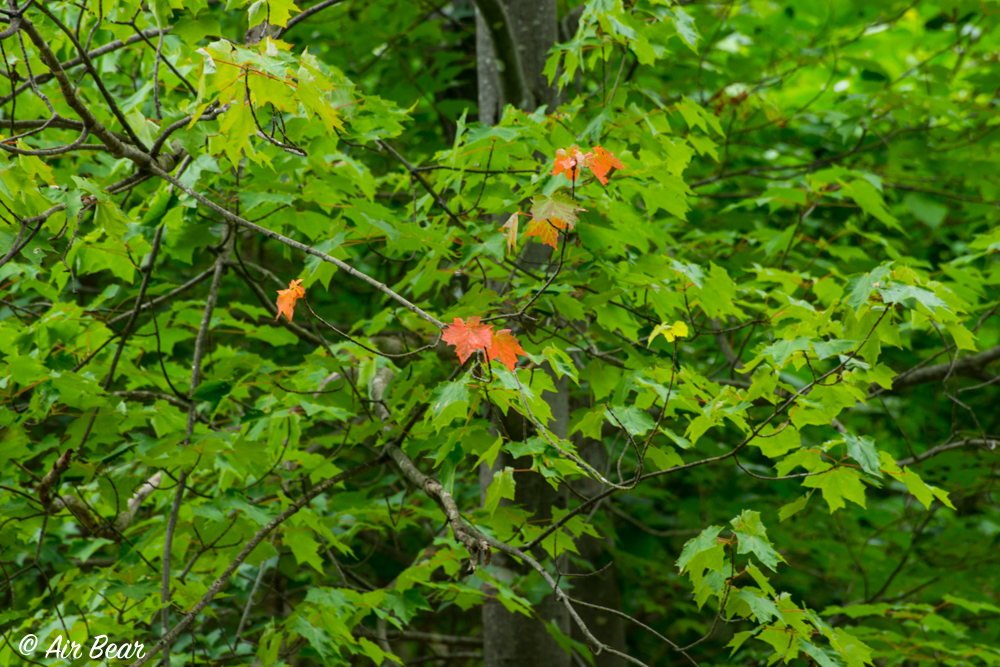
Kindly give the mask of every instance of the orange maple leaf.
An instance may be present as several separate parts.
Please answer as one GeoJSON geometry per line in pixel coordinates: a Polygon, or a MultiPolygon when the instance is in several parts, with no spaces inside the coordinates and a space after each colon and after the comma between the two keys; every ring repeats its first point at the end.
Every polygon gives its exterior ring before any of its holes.
{"type": "Polygon", "coordinates": [[[473,316],[464,321],[456,316],[452,324],[447,325],[441,337],[447,344],[456,346],[456,353],[463,364],[476,349],[482,349],[488,352],[494,338],[492,325],[481,324],[479,316],[473,316]]]}
{"type": "Polygon", "coordinates": [[[554,248],[558,248],[558,229],[566,229],[566,223],[558,218],[544,219],[531,218],[524,236],[528,237],[537,236],[543,244],[549,245],[554,248]]]}
{"type": "Polygon", "coordinates": [[[505,329],[498,332],[493,338],[488,355],[489,360],[499,358],[501,362],[508,370],[513,371],[517,361],[517,354],[525,354],[517,339],[510,334],[511,329],[505,329]]]}
{"type": "Polygon", "coordinates": [[[574,181],[578,178],[580,167],[585,163],[586,157],[578,148],[576,144],[569,149],[558,149],[556,153],[555,168],[551,173],[558,176],[561,173],[568,172],[568,178],[574,181]]]}
{"type": "Polygon", "coordinates": [[[626,168],[614,154],[606,151],[601,146],[594,146],[594,153],[587,153],[586,165],[602,184],[606,185],[608,182],[607,174],[612,168],[618,170],[623,170],[626,168]]]}
{"type": "Polygon", "coordinates": [[[290,282],[288,289],[278,291],[278,296],[276,304],[278,311],[276,315],[275,320],[279,318],[281,314],[285,315],[288,321],[292,321],[296,300],[305,296],[305,290],[301,285],[302,279],[295,279],[290,282]]]}
{"type": "Polygon", "coordinates": [[[558,149],[556,153],[555,168],[551,175],[557,175],[561,173],[568,173],[567,177],[574,181],[578,178],[580,168],[587,167],[604,186],[608,183],[607,173],[613,169],[624,171],[625,167],[616,156],[599,146],[595,146],[592,152],[582,153],[577,146],[573,145],[570,149],[558,149]]]}

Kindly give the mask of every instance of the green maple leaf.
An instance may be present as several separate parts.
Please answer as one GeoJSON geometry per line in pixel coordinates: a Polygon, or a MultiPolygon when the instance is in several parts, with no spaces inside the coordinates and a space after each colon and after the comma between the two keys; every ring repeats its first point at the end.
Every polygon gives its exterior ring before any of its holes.
{"type": "Polygon", "coordinates": [[[846,468],[837,468],[825,473],[808,477],[803,482],[803,487],[816,488],[821,490],[824,499],[828,503],[831,513],[846,506],[845,499],[854,502],[862,507],[866,507],[864,486],[857,474],[846,468]]]}
{"type": "Polygon", "coordinates": [[[570,229],[574,228],[577,221],[577,212],[586,210],[577,206],[574,202],[564,195],[557,194],[552,196],[538,195],[532,198],[531,215],[536,221],[549,220],[559,220],[565,223],[570,229]]]}
{"type": "Polygon", "coordinates": [[[766,566],[775,572],[779,562],[784,562],[784,558],[774,549],[766,533],[766,528],[760,520],[760,513],[752,510],[744,510],[740,515],[731,520],[733,531],[739,541],[738,554],[745,554],[752,553],[766,566]]]}

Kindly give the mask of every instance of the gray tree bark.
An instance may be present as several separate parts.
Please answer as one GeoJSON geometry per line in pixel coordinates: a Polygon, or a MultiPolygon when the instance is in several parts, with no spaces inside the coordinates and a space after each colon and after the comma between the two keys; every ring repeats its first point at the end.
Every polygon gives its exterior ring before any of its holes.
{"type": "MultiPolygon", "coordinates": [[[[496,598],[496,590],[487,590],[489,597],[482,610],[484,667],[511,667],[527,665],[542,665],[554,667],[571,667],[571,658],[558,644],[539,620],[508,611],[496,598]]],[[[501,500],[502,505],[516,504],[531,514],[532,521],[542,525],[552,517],[552,507],[566,505],[566,490],[554,490],[538,472],[515,472],[514,477],[516,486],[514,501],[501,500]]],[[[567,438],[569,418],[569,394],[566,378],[559,379],[547,368],[557,392],[544,392],[542,397],[549,406],[554,420],[547,425],[557,437],[567,438]]],[[[514,458],[502,451],[491,467],[481,463],[479,473],[483,502],[495,472],[509,466],[517,470],[529,470],[533,465],[531,457],[514,458]]],[[[549,595],[533,608],[541,618],[556,625],[568,637],[572,631],[569,616],[564,606],[549,595]]],[[[529,243],[522,250],[518,262],[527,269],[541,272],[549,262],[551,247],[536,243],[529,243]]],[[[503,418],[504,428],[513,441],[522,441],[534,431],[526,419],[512,410],[503,418]]],[[[494,575],[507,582],[528,571],[501,553],[497,553],[492,557],[496,568],[494,575]]],[[[565,567],[564,559],[559,559],[560,566],[565,567]]]]}
{"type": "MultiPolygon", "coordinates": [[[[545,104],[551,111],[561,102],[558,88],[550,87],[543,72],[549,50],[558,41],[559,29],[555,0],[475,0],[477,7],[485,7],[487,12],[476,11],[479,121],[494,126],[501,118],[504,105],[511,102],[530,112],[545,104]],[[487,23],[486,14],[492,17],[503,15],[516,46],[516,62],[510,64],[511,54],[504,55],[505,44],[496,50],[494,35],[507,39],[500,26],[487,23]],[[519,79],[526,91],[520,101],[506,99],[505,91],[517,89],[511,78],[519,79]],[[517,67],[517,77],[507,76],[509,67],[517,67]]],[[[557,643],[538,619],[507,611],[494,597],[482,607],[484,667],[571,667],[572,659],[557,643]]],[[[543,521],[552,517],[552,507],[566,504],[566,490],[554,490],[538,472],[515,473],[515,503],[532,514],[533,521],[543,521]]],[[[574,597],[620,609],[620,597],[614,572],[610,571],[599,577],[574,578],[574,597]]],[[[549,427],[556,436],[566,439],[569,420],[569,395],[566,379],[558,380],[553,376],[556,391],[542,394],[554,417],[549,427]]],[[[624,648],[623,628],[616,617],[590,611],[583,617],[597,637],[618,649],[624,648]]],[[[565,608],[551,594],[533,608],[541,618],[556,625],[564,634],[576,637],[565,608]]],[[[483,500],[496,471],[508,466],[523,470],[532,467],[530,457],[516,460],[502,452],[491,468],[482,463],[479,473],[483,500]]],[[[528,269],[542,274],[550,262],[551,248],[538,243],[527,243],[517,261],[528,269]]],[[[529,436],[530,426],[512,411],[504,423],[508,433],[515,442],[529,436]]],[[[497,577],[511,579],[523,571],[510,559],[498,553],[493,556],[497,577]]],[[[596,563],[605,545],[592,538],[577,544],[585,558],[596,563]]],[[[596,657],[598,667],[618,667],[620,661],[606,653],[596,657]]],[[[566,570],[566,559],[559,559],[559,569],[566,570]]],[[[567,18],[575,20],[578,12],[567,18]]]]}
{"type": "MultiPolygon", "coordinates": [[[[571,596],[586,603],[618,610],[622,609],[621,597],[615,564],[599,574],[583,577],[573,577],[571,596]]],[[[625,627],[621,618],[590,607],[580,606],[576,609],[589,629],[598,640],[620,651],[625,651],[625,627]]],[[[591,564],[594,568],[588,571],[578,567],[568,568],[571,573],[585,574],[601,567],[608,561],[607,556],[602,557],[609,546],[613,545],[613,540],[585,535],[575,542],[581,559],[591,564]]],[[[607,469],[608,457],[605,445],[597,440],[577,436],[574,441],[580,455],[591,465],[602,471],[607,469]]],[[[619,656],[604,652],[595,657],[595,667],[626,667],[626,661],[619,656]]],[[[582,480],[573,487],[580,493],[590,498],[603,490],[596,480],[582,480]]],[[[571,626],[572,638],[586,645],[588,640],[575,624],[571,626]]]]}
{"type": "MultiPolygon", "coordinates": [[[[482,609],[484,667],[521,667],[529,665],[543,665],[547,667],[571,667],[571,657],[557,643],[539,619],[508,611],[496,598],[495,591],[488,591],[492,594],[482,609]]],[[[565,491],[555,490],[536,472],[514,473],[516,486],[513,504],[533,513],[531,520],[543,523],[552,517],[552,506],[565,505],[565,491]]],[[[553,413],[554,422],[550,424],[552,432],[561,438],[566,436],[569,418],[566,381],[555,381],[557,393],[545,392],[543,396],[553,413]]],[[[540,618],[557,626],[563,634],[570,635],[570,619],[565,607],[550,594],[532,608],[540,618]]],[[[483,498],[496,470],[509,466],[522,470],[532,467],[531,457],[516,459],[502,452],[492,468],[482,464],[479,472],[483,498]]],[[[494,575],[508,581],[528,571],[504,554],[497,553],[492,557],[496,568],[494,575]]],[[[508,430],[512,438],[525,437],[520,416],[511,412],[512,419],[506,420],[506,427],[514,428],[517,434],[508,430]]]]}
{"type": "MultiPolygon", "coordinates": [[[[556,4],[555,0],[493,0],[504,7],[516,45],[525,86],[529,95],[526,103],[521,102],[522,109],[531,112],[543,104],[552,109],[559,104],[559,93],[557,87],[550,87],[543,71],[549,50],[558,40],[558,26],[556,4]]],[[[499,74],[505,68],[517,66],[503,61],[502,54],[498,57],[491,31],[482,13],[476,10],[477,38],[477,63],[479,79],[479,121],[494,126],[501,118],[503,106],[508,103],[519,105],[518,101],[505,99],[504,90],[499,74]]]]}

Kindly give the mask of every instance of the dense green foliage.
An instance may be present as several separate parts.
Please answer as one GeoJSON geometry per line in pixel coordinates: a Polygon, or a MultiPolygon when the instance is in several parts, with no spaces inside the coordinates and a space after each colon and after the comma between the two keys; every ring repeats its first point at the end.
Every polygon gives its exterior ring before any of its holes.
{"type": "Polygon", "coordinates": [[[995,494],[1000,436],[1000,223],[1000,4],[994,0],[835,2],[740,0],[716,3],[592,0],[582,12],[560,4],[563,26],[580,26],[551,51],[546,72],[563,90],[564,105],[525,112],[509,105],[496,127],[476,123],[475,11],[470,3],[327,0],[304,18],[290,0],[40,2],[4,9],[0,121],[0,483],[0,665],[22,664],[17,642],[38,635],[37,661],[58,635],[89,646],[98,635],[146,643],[146,659],[183,664],[386,664],[437,655],[454,664],[479,664],[484,601],[530,616],[556,584],[575,612],[591,580],[562,574],[597,571],[613,560],[626,641],[618,646],[572,619],[547,626],[578,664],[615,655],[636,664],[994,665],[1000,662],[1000,513],[995,494]],[[439,337],[455,318],[481,317],[516,335],[524,351],[514,372],[476,352],[463,364],[439,337]],[[536,214],[554,202],[583,209],[545,253],[523,215],[513,252],[501,226],[516,212],[536,214]],[[605,186],[590,173],[552,175],[557,149],[602,147],[622,161],[605,186]],[[542,520],[512,501],[518,488],[540,475],[563,495],[542,520]],[[275,299],[296,278],[306,290],[291,321],[277,312],[275,299]],[[577,547],[583,536],[601,536],[598,557],[577,547]],[[553,408],[556,394],[569,401],[568,425],[553,408]],[[504,452],[518,462],[480,476],[504,452]],[[267,18],[259,45],[242,35],[267,18]],[[490,564],[498,550],[525,569],[490,564]]]}

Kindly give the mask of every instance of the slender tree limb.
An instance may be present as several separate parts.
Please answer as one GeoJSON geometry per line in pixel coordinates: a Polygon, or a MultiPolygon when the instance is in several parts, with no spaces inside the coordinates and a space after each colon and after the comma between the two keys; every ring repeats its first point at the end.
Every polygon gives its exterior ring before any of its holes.
{"type": "Polygon", "coordinates": [[[48,512],[52,504],[51,497],[51,491],[57,486],[62,473],[69,467],[74,449],[69,449],[57,458],[52,467],[41,480],[36,491],[43,508],[48,512]]]}
{"type": "MultiPolygon", "coordinates": [[[[231,253],[236,234],[231,227],[223,248],[215,262],[213,277],[196,340],[188,396],[189,400],[186,431],[183,446],[188,446],[194,428],[196,415],[196,403],[193,399],[194,393],[200,384],[201,366],[207,346],[207,335],[221,285],[221,279],[225,271],[225,260],[231,253]]],[[[187,471],[182,468],[180,472],[172,508],[168,518],[163,555],[161,591],[161,623],[163,638],[169,634],[171,603],[170,573],[173,536],[186,483],[187,471]]],[[[162,667],[170,667],[170,644],[168,640],[163,647],[162,667]]],[[[133,319],[138,312],[136,308],[133,315],[133,319]]]]}
{"type": "Polygon", "coordinates": [[[74,45],[79,53],[83,63],[107,104],[109,109],[122,126],[124,131],[130,138],[133,144],[143,151],[148,152],[147,148],[142,141],[131,127],[118,105],[117,100],[108,90],[85,50],[71,30],[64,24],[43,4],[39,4],[37,8],[61,29],[74,45]]]}
{"type": "MultiPolygon", "coordinates": [[[[188,290],[192,287],[198,284],[210,276],[214,275],[215,267],[213,266],[166,294],[155,298],[139,306],[138,312],[142,312],[150,309],[169,301],[174,297],[188,290]]],[[[111,326],[131,317],[136,311],[135,307],[110,319],[105,322],[106,325],[111,326]]]]}
{"type": "Polygon", "coordinates": [[[86,529],[90,536],[117,540],[121,538],[121,533],[130,526],[136,515],[141,504],[160,486],[162,477],[161,473],[157,472],[142,484],[128,501],[126,510],[121,511],[113,523],[101,524],[94,515],[89,507],[77,498],[73,496],[61,495],[50,505],[49,514],[56,514],[64,508],[70,510],[86,529]]]}
{"type": "Polygon", "coordinates": [[[307,19],[326,8],[340,4],[344,0],[325,0],[317,4],[304,10],[296,16],[289,19],[285,27],[281,28],[277,31],[276,37],[280,39],[283,34],[299,23],[307,19]]]}
{"type": "MultiPolygon", "coordinates": [[[[162,566],[161,593],[161,603],[163,607],[161,611],[161,628],[164,636],[169,632],[171,587],[170,589],[171,553],[174,533],[186,485],[187,471],[182,468],[180,472],[171,509],[167,523],[164,546],[162,566]]],[[[169,642],[163,646],[163,667],[170,667],[170,646],[169,642]]]]}
{"type": "MultiPolygon", "coordinates": [[[[482,638],[477,636],[449,635],[437,633],[407,630],[397,630],[393,629],[386,632],[386,638],[391,641],[399,640],[454,645],[474,646],[482,647],[482,638]]],[[[351,632],[357,636],[363,636],[367,638],[375,638],[374,632],[360,624],[351,632]]]]}
{"type": "MultiPolygon", "coordinates": [[[[144,152],[122,141],[103,125],[76,94],[75,87],[62,67],[46,40],[38,31],[29,19],[22,18],[22,29],[39,51],[39,55],[57,81],[67,103],[81,119],[84,123],[92,128],[92,132],[103,142],[116,157],[127,157],[141,166],[145,166],[152,162],[152,158],[144,152]]],[[[125,127],[129,127],[126,121],[125,127]]]]}
{"type": "MultiPolygon", "coordinates": [[[[937,381],[943,379],[952,373],[963,375],[978,375],[985,366],[1000,358],[1000,345],[982,352],[957,359],[954,363],[946,362],[902,373],[892,380],[892,391],[918,384],[937,381]]],[[[869,394],[869,399],[886,390],[879,388],[869,394]]]]}
{"type": "MultiPolygon", "coordinates": [[[[125,40],[116,40],[87,52],[87,56],[91,59],[97,58],[111,52],[136,43],[143,40],[139,35],[133,35],[125,40]]],[[[0,98],[0,106],[5,105],[22,92],[31,87],[31,81],[22,84],[11,93],[0,98]]],[[[83,58],[79,56],[59,64],[63,70],[69,70],[84,63],[83,58]]],[[[162,30],[156,29],[149,29],[142,31],[142,35],[147,38],[158,36],[161,32],[165,34],[171,30],[173,26],[168,26],[162,30]]],[[[50,73],[43,73],[33,78],[36,85],[43,85],[55,77],[50,73]]],[[[6,76],[0,71],[0,76],[6,76]]]]}
{"type": "Polygon", "coordinates": [[[227,257],[231,252],[235,237],[235,230],[230,229],[229,234],[224,244],[224,248],[216,260],[214,268],[213,280],[210,287],[202,319],[196,339],[188,394],[189,404],[188,418],[184,444],[188,444],[193,431],[196,411],[196,403],[192,398],[200,383],[203,358],[206,350],[208,331],[215,306],[217,302],[222,278],[225,271],[227,257]]]}
{"type": "MultiPolygon", "coordinates": [[[[129,319],[120,335],[120,340],[117,346],[102,387],[107,393],[113,383],[116,370],[130,335],[133,329],[138,312],[138,307],[144,298],[162,239],[164,227],[162,223],[157,229],[150,253],[142,272],[143,278],[136,301],[136,305],[129,319]]],[[[88,424],[76,449],[78,453],[82,452],[90,434],[98,413],[99,407],[95,407],[92,413],[88,424]]]]}
{"type": "Polygon", "coordinates": [[[139,390],[133,390],[129,391],[116,391],[110,392],[112,396],[117,396],[129,400],[163,400],[186,411],[190,405],[188,401],[184,401],[172,395],[158,392],[139,390]]]}
{"type": "Polygon", "coordinates": [[[0,260],[0,267],[2,267],[8,262],[24,248],[28,245],[41,228],[48,216],[42,217],[28,235],[25,239],[25,233],[29,227],[29,220],[22,221],[22,225],[18,235],[15,240],[10,249],[0,260]]]}
{"type": "MultiPolygon", "coordinates": [[[[153,157],[157,156],[165,143],[174,132],[188,126],[193,119],[193,116],[188,116],[176,121],[163,130],[155,140],[150,152],[153,157]]],[[[198,121],[211,121],[216,119],[220,115],[224,113],[230,108],[229,104],[218,106],[214,102],[198,117],[198,121]]]]}
{"type": "Polygon", "coordinates": [[[234,644],[238,645],[241,639],[244,628],[249,617],[250,611],[254,603],[254,599],[262,581],[264,574],[270,566],[277,565],[280,556],[275,556],[262,562],[258,568],[258,572],[244,608],[236,633],[234,644]]]}
{"type": "Polygon", "coordinates": [[[1000,447],[1000,440],[988,439],[978,439],[967,438],[958,441],[935,446],[918,455],[913,456],[898,460],[896,463],[900,467],[913,465],[934,457],[940,454],[950,451],[967,447],[975,447],[992,452],[1000,447]]]}

